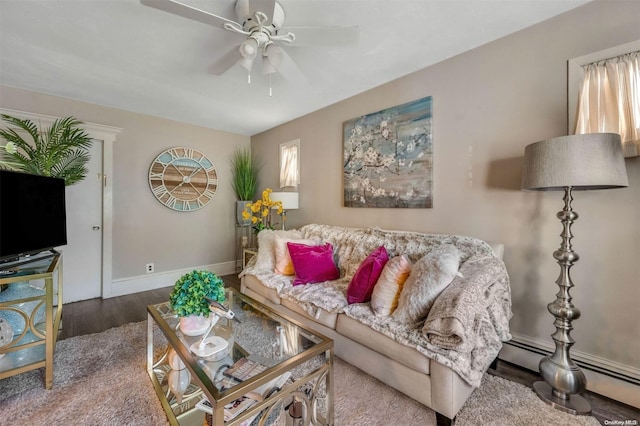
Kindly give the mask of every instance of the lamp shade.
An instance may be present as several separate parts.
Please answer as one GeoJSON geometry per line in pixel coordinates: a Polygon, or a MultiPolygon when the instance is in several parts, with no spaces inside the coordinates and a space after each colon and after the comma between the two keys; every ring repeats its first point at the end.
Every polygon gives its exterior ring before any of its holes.
{"type": "Polygon", "coordinates": [[[298,192],[273,192],[269,195],[272,201],[278,201],[282,202],[283,210],[291,210],[298,209],[298,192]]]}
{"type": "Polygon", "coordinates": [[[592,133],[586,134],[564,136],[541,141],[526,146],[525,151],[522,179],[522,189],[539,191],[554,190],[562,190],[566,187],[571,187],[575,190],[588,190],[627,187],[628,183],[620,136],[612,133],[592,133]]]}

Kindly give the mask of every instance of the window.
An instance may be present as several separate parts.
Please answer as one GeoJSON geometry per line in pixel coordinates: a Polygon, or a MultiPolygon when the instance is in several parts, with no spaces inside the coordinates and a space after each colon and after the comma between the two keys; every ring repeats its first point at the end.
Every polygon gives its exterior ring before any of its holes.
{"type": "Polygon", "coordinates": [[[585,133],[606,132],[617,133],[621,135],[625,157],[640,156],[640,41],[639,41],[569,61],[569,105],[575,105],[569,109],[569,133],[585,133]]]}
{"type": "Polygon", "coordinates": [[[279,166],[280,172],[279,182],[280,188],[291,187],[295,187],[300,184],[300,152],[299,139],[289,142],[280,144],[279,166]]]}

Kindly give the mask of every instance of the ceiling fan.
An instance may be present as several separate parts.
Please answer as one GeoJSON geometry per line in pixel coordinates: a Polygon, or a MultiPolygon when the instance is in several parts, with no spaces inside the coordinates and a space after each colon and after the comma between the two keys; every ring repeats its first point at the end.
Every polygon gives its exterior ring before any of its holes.
{"type": "Polygon", "coordinates": [[[217,27],[245,36],[245,41],[234,46],[211,66],[209,72],[219,76],[237,64],[246,69],[249,74],[248,81],[251,82],[251,70],[257,57],[262,58],[262,73],[270,76],[277,72],[290,81],[301,83],[306,81],[304,74],[280,45],[303,46],[309,45],[324,46],[337,46],[353,44],[359,40],[359,28],[355,26],[346,27],[342,26],[313,27],[307,26],[284,28],[285,11],[277,0],[236,0],[235,7],[236,21],[228,19],[174,0],[139,0],[145,5],[203,23],[217,27]]]}

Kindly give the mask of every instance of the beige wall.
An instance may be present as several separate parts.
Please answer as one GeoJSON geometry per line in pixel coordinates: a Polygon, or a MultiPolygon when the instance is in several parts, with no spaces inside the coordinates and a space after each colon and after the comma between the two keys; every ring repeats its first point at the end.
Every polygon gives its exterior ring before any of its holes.
{"type": "Polygon", "coordinates": [[[177,122],[42,94],[0,86],[0,107],[54,116],[74,116],[83,121],[123,128],[114,143],[113,214],[113,280],[144,275],[146,263],[154,263],[156,273],[234,261],[235,255],[235,197],[230,184],[229,157],[237,146],[249,146],[249,137],[214,130],[177,122]],[[185,213],[173,211],[160,204],[151,193],[148,182],[148,171],[151,163],[162,150],[174,146],[186,146],[199,150],[209,158],[215,166],[218,174],[219,184],[215,197],[208,205],[198,211],[185,213]]]}
{"type": "MultiPolygon", "coordinates": [[[[526,144],[567,133],[567,60],[640,38],[640,1],[594,2],[560,16],[265,132],[251,137],[252,150],[265,160],[261,181],[273,188],[277,188],[278,144],[300,138],[301,162],[300,209],[288,214],[290,227],[313,222],[353,226],[367,226],[428,232],[465,234],[506,244],[505,260],[511,279],[514,317],[511,323],[512,330],[531,339],[551,342],[550,335],[554,330],[546,305],[554,299],[559,269],[551,254],[559,247],[561,226],[555,215],[562,207],[562,193],[526,193],[519,190],[522,157],[526,144]],[[433,95],[434,185],[434,207],[430,209],[359,209],[342,207],[342,122],[352,118],[420,98],[433,95]]],[[[572,294],[583,315],[574,325],[575,350],[640,369],[640,323],[637,312],[640,297],[640,157],[626,160],[630,187],[625,189],[576,193],[573,207],[581,215],[574,227],[574,249],[582,257],[572,271],[575,284],[572,294]]]]}

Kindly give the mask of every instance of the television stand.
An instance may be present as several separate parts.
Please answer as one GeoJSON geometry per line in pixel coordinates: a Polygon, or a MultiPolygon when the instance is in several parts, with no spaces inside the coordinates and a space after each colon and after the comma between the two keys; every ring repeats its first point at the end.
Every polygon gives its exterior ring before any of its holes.
{"type": "Polygon", "coordinates": [[[22,319],[17,324],[18,329],[23,326],[22,332],[17,332],[15,323],[12,341],[0,349],[0,354],[3,358],[0,367],[0,379],[44,367],[44,383],[46,390],[53,386],[53,364],[54,352],[60,328],[63,304],[62,299],[62,257],[60,253],[54,252],[41,255],[30,256],[28,260],[16,262],[10,265],[2,265],[8,268],[2,272],[16,272],[12,275],[0,274],[0,297],[0,312],[9,312],[22,319]],[[26,295],[17,290],[22,284],[38,294],[26,295]],[[43,287],[32,288],[30,281],[45,282],[43,287]],[[44,307],[44,319],[39,318],[36,311],[44,307]],[[31,310],[32,305],[37,305],[31,310]]]}

